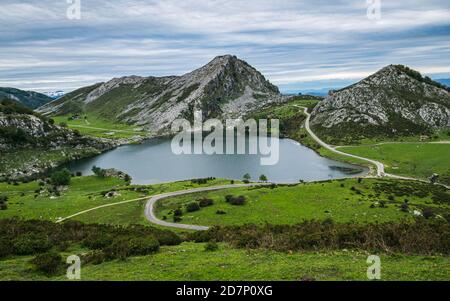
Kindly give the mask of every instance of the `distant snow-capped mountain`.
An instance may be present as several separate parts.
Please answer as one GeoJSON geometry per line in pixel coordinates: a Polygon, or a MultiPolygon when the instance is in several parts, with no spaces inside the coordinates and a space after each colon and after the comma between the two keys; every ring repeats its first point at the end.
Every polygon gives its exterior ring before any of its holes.
{"type": "Polygon", "coordinates": [[[52,92],[46,92],[42,93],[53,99],[56,99],[65,95],[65,92],[63,91],[54,91],[52,92]]]}

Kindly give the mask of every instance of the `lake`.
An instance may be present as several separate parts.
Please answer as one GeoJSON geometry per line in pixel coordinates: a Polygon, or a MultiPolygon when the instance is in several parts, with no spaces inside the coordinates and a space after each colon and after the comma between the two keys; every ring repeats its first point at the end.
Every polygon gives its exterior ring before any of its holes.
{"type": "Polygon", "coordinates": [[[362,176],[368,173],[368,169],[353,165],[332,160],[322,157],[312,150],[290,139],[279,139],[279,162],[272,166],[261,166],[260,161],[261,155],[205,155],[176,155],[171,152],[171,139],[158,138],[149,140],[142,144],[122,146],[95,157],[76,161],[69,164],[69,169],[73,172],[81,171],[85,175],[93,174],[91,170],[94,165],[103,168],[114,168],[127,173],[133,178],[133,184],[150,184],[211,177],[233,179],[241,179],[244,174],[249,173],[255,181],[262,174],[266,175],[270,182],[279,183],[297,183],[301,180],[306,181],[313,181],[362,176]]]}

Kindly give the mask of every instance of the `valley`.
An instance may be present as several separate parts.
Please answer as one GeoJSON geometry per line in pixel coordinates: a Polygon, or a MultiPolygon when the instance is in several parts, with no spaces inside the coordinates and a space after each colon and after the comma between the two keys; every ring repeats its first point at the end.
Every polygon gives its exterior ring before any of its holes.
{"type": "Polygon", "coordinates": [[[61,260],[72,253],[82,257],[83,280],[302,280],[366,280],[366,261],[368,254],[378,254],[383,260],[383,280],[446,280],[450,278],[449,244],[450,192],[446,186],[429,183],[428,178],[434,174],[438,183],[449,185],[450,171],[448,133],[450,99],[448,89],[401,65],[389,65],[360,82],[330,94],[324,99],[306,96],[285,96],[257,70],[235,56],[218,56],[206,65],[181,76],[155,77],[128,76],[81,88],[33,110],[14,100],[1,100],[0,115],[0,279],[5,280],[65,280],[61,260]],[[260,166],[259,156],[241,155],[221,155],[176,156],[170,151],[169,126],[177,117],[190,120],[195,110],[201,110],[205,118],[280,119],[280,163],[268,168],[260,166]],[[53,266],[38,264],[43,259],[57,263],[53,266]],[[158,198],[167,192],[174,194],[166,198],[158,198]],[[189,194],[193,188],[206,191],[189,194]]]}

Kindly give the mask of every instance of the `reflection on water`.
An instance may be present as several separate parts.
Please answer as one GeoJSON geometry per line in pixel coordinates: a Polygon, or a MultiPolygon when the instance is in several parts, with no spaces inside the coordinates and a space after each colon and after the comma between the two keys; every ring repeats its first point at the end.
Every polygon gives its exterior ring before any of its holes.
{"type": "Polygon", "coordinates": [[[279,139],[280,152],[278,164],[271,166],[261,166],[260,161],[261,155],[174,155],[171,150],[171,139],[153,139],[139,145],[125,145],[96,157],[73,162],[68,166],[73,172],[80,171],[85,175],[92,174],[91,169],[94,165],[104,168],[116,168],[131,175],[135,184],[149,184],[189,179],[210,177],[236,179],[241,179],[244,174],[249,173],[255,181],[262,174],[266,175],[270,182],[283,183],[296,183],[300,180],[307,181],[313,181],[364,175],[369,170],[352,165],[335,161],[321,157],[312,150],[290,139],[279,139]]]}

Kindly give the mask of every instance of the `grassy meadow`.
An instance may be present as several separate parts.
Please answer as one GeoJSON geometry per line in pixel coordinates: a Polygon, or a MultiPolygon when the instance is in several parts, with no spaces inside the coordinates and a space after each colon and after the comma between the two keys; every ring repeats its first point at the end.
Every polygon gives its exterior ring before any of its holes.
{"type": "Polygon", "coordinates": [[[386,172],[398,175],[413,177],[422,179],[426,179],[434,173],[440,174],[440,181],[446,184],[450,184],[450,144],[426,143],[386,143],[377,145],[348,147],[340,147],[339,150],[349,153],[378,160],[385,164],[386,172]]]}
{"type": "MultiPolygon", "coordinates": [[[[82,267],[81,274],[82,280],[135,281],[143,280],[174,281],[190,280],[195,281],[215,281],[219,280],[228,281],[236,280],[261,281],[276,280],[298,281],[304,279],[313,279],[321,281],[330,280],[368,280],[366,275],[368,266],[366,262],[369,253],[354,251],[288,253],[265,250],[250,250],[236,249],[224,244],[219,244],[219,249],[213,252],[205,251],[205,244],[199,243],[186,242],[178,246],[166,246],[161,248],[160,252],[153,255],[134,257],[124,260],[117,260],[96,265],[90,264],[82,267]]],[[[381,256],[382,266],[381,276],[383,280],[389,281],[408,280],[450,280],[450,261],[449,257],[433,256],[406,256],[399,254],[385,254],[381,256]]],[[[33,271],[33,267],[30,263],[31,257],[23,256],[0,261],[0,280],[66,280],[64,275],[47,276],[33,271]]],[[[67,255],[83,251],[77,248],[64,252],[67,255]]]]}
{"type": "Polygon", "coordinates": [[[146,137],[148,133],[145,133],[141,128],[134,126],[105,120],[105,119],[92,114],[83,114],[77,119],[71,119],[72,115],[57,116],[53,117],[56,124],[65,124],[71,129],[79,131],[81,134],[100,138],[121,139],[125,138],[126,139],[132,138],[136,136],[146,137]]]}

